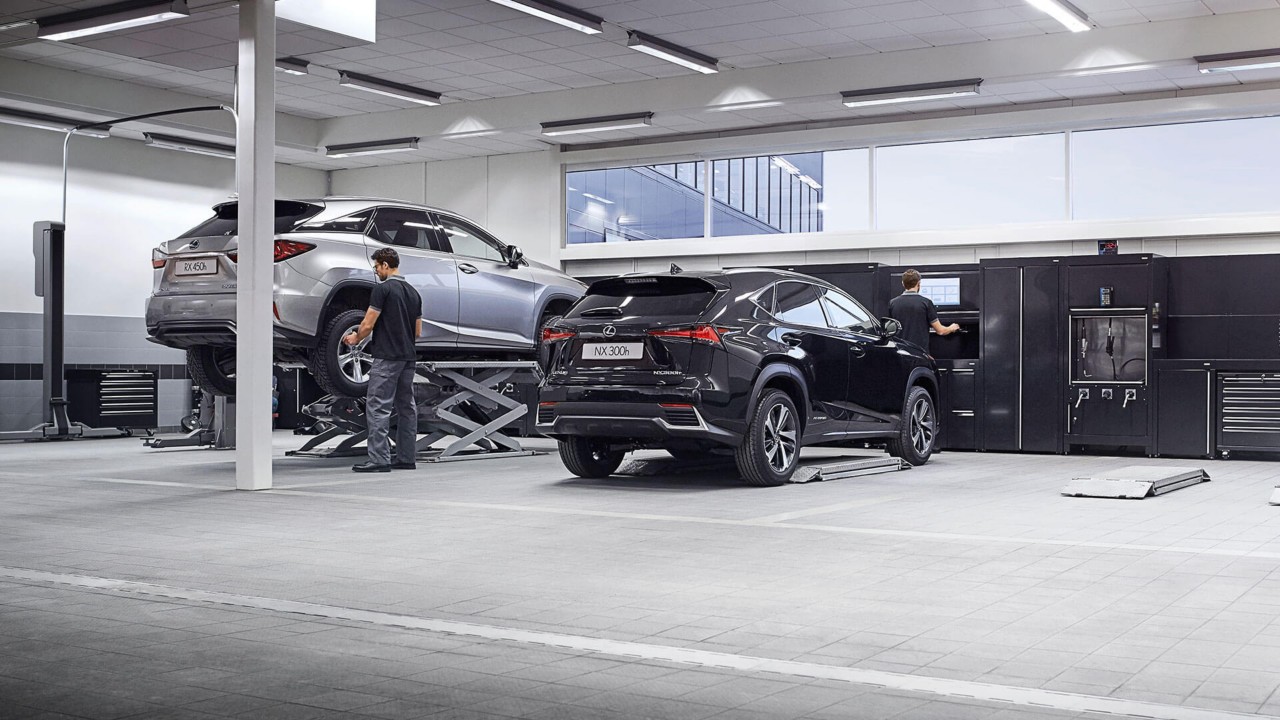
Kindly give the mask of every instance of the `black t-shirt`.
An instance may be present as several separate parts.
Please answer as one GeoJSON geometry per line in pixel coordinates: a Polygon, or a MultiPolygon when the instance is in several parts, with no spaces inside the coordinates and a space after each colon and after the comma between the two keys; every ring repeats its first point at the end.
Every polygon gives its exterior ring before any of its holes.
{"type": "Polygon", "coordinates": [[[934,321],[938,320],[937,310],[932,300],[915,292],[905,292],[889,302],[889,315],[903,326],[899,337],[914,343],[927,351],[929,347],[929,329],[934,321]]]}
{"type": "Polygon", "coordinates": [[[397,275],[375,285],[370,302],[370,308],[380,312],[367,350],[372,357],[388,360],[416,360],[415,342],[416,332],[416,321],[422,316],[420,296],[416,289],[401,277],[397,275]]]}

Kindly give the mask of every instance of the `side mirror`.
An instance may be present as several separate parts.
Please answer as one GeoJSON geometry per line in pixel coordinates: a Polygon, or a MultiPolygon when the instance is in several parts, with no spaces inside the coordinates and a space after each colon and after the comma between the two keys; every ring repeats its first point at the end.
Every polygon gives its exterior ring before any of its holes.
{"type": "Polygon", "coordinates": [[[506,249],[507,255],[507,262],[510,268],[518,268],[524,259],[524,254],[520,248],[510,244],[506,249]]]}
{"type": "Polygon", "coordinates": [[[901,332],[901,324],[897,321],[891,318],[882,318],[882,332],[885,337],[895,337],[901,332]]]}

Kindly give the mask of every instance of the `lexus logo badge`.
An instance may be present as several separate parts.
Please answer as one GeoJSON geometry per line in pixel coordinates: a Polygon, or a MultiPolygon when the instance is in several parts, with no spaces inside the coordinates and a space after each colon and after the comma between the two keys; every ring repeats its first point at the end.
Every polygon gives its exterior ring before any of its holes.
{"type": "Polygon", "coordinates": [[[617,332],[616,328],[612,325],[606,325],[603,329],[603,335],[606,337],[611,338],[615,336],[617,332]]]}
{"type": "Polygon", "coordinates": [[[194,249],[198,248],[200,243],[198,239],[193,239],[189,244],[189,248],[194,249]]]}

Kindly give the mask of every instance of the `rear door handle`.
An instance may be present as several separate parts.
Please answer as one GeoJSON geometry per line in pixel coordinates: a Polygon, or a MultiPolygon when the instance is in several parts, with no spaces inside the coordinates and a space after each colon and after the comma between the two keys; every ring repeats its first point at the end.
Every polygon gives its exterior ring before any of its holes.
{"type": "Polygon", "coordinates": [[[457,268],[462,272],[468,274],[474,274],[478,272],[478,268],[470,264],[466,263],[460,263],[457,268]]]}
{"type": "Polygon", "coordinates": [[[796,347],[802,343],[802,337],[793,333],[783,333],[780,338],[787,346],[796,347]]]}

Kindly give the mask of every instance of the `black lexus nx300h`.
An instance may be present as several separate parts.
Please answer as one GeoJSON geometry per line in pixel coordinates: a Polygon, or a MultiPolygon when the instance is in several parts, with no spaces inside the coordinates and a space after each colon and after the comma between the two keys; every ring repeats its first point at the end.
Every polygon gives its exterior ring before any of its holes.
{"type": "Polygon", "coordinates": [[[543,328],[548,376],[539,398],[538,431],[558,440],[561,457],[570,472],[583,477],[604,477],[616,471],[627,451],[661,447],[678,459],[700,458],[710,453],[733,454],[742,477],[751,484],[768,486],[786,483],[795,471],[802,446],[883,442],[890,453],[915,466],[928,461],[939,429],[936,367],[923,349],[897,337],[897,322],[878,320],[841,290],[820,280],[796,273],[763,269],[669,274],[637,274],[599,281],[562,317],[543,328]]]}

